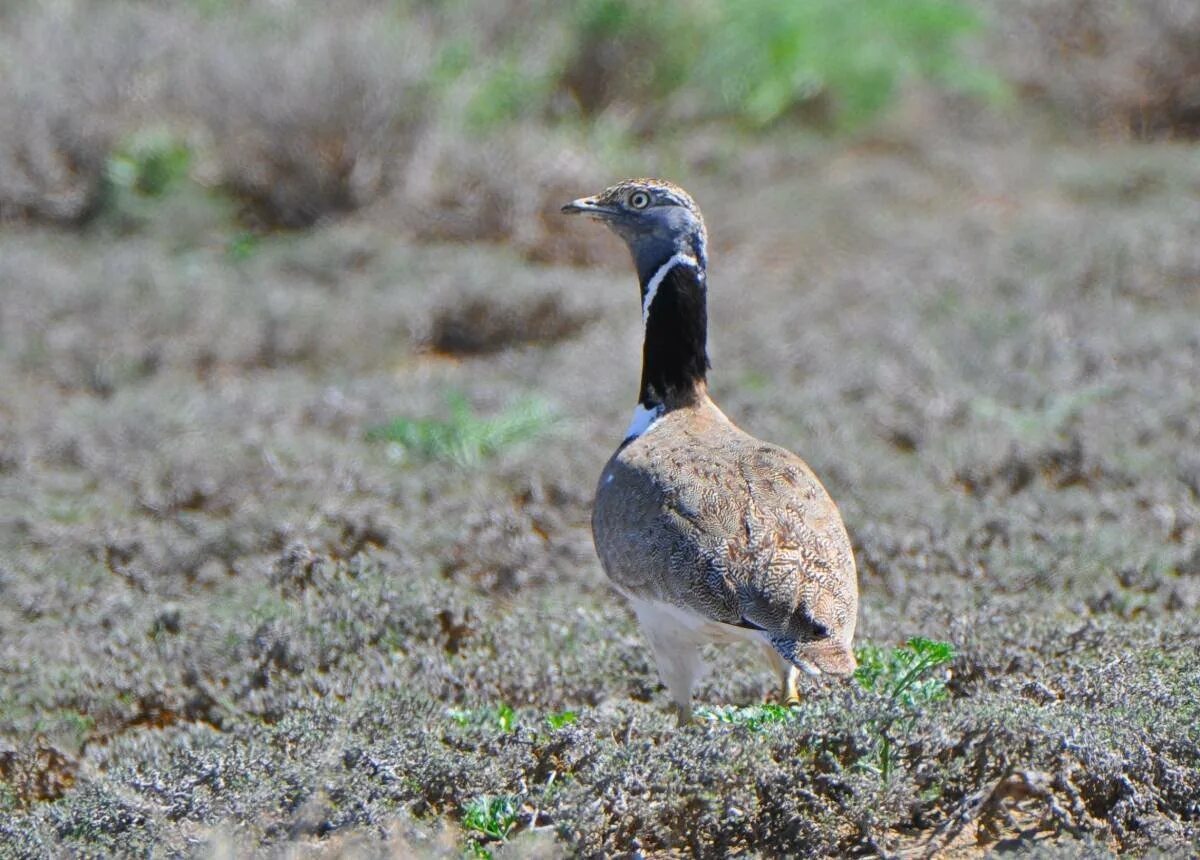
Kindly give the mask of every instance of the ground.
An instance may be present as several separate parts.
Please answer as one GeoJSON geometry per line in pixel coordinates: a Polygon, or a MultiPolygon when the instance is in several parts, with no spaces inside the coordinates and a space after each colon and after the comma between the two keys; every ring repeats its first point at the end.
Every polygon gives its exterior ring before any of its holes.
{"type": "Polygon", "coordinates": [[[710,221],[712,395],[743,428],[801,453],[837,499],[854,542],[862,592],[857,644],[890,649],[917,635],[954,645],[941,696],[910,705],[853,681],[812,681],[798,710],[756,708],[774,689],[771,670],[751,648],[711,649],[698,723],[677,729],[632,614],[603,580],[588,531],[592,486],[634,406],[640,350],[637,288],[622,247],[603,243],[599,268],[534,262],[508,244],[414,244],[368,208],[300,232],[232,243],[219,218],[182,199],[136,229],[14,226],[0,238],[0,855],[414,856],[801,855],[967,856],[998,849],[1049,857],[1157,849],[1184,857],[1200,849],[1200,165],[1194,148],[1171,144],[1043,146],[962,138],[912,148],[862,137],[784,154],[781,148],[682,177],[710,221]]]}

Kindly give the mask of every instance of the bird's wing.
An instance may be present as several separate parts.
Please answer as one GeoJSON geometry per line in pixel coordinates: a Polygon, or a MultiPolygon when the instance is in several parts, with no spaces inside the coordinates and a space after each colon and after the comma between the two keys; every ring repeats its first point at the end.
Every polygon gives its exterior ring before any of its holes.
{"type": "Polygon", "coordinates": [[[857,609],[854,565],[849,540],[835,505],[804,462],[786,450],[746,437],[747,442],[730,448],[729,455],[700,466],[706,478],[665,495],[664,514],[672,529],[682,537],[672,558],[673,581],[690,583],[679,594],[695,609],[723,622],[761,628],[768,637],[812,644],[838,635],[853,619],[857,609]]]}

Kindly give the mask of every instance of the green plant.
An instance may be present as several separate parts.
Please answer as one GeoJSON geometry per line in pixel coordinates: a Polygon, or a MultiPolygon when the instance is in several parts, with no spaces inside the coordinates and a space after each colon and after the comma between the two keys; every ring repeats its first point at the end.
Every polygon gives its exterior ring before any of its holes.
{"type": "Polygon", "coordinates": [[[478,133],[502,126],[543,105],[552,91],[553,82],[546,74],[526,69],[517,59],[508,59],[495,64],[482,80],[477,91],[466,107],[466,119],[469,127],[478,133]]]}
{"type": "Polygon", "coordinates": [[[389,442],[401,457],[452,462],[462,466],[475,466],[507,447],[528,440],[546,428],[553,420],[548,408],[540,401],[530,398],[521,400],[496,416],[488,418],[478,417],[461,394],[449,396],[450,417],[446,419],[426,419],[397,418],[387,424],[370,429],[367,435],[369,440],[389,442]]]}
{"type": "Polygon", "coordinates": [[[192,153],[186,145],[168,131],[161,129],[147,129],[132,135],[110,153],[104,165],[100,213],[121,229],[138,228],[158,216],[157,205],[185,182],[191,165],[192,153]]]}
{"type": "Polygon", "coordinates": [[[463,809],[462,824],[465,829],[482,835],[492,840],[505,841],[519,819],[520,801],[516,795],[502,795],[500,796],[483,796],[469,801],[463,809]]]}
{"type": "Polygon", "coordinates": [[[493,707],[472,709],[458,708],[450,708],[445,711],[446,715],[454,722],[460,726],[495,726],[504,732],[511,732],[519,720],[513,708],[505,703],[501,703],[493,707]]]}
{"type": "Polygon", "coordinates": [[[556,730],[575,723],[578,719],[578,713],[568,710],[557,713],[548,714],[545,719],[547,724],[551,729],[556,730]]]}
{"type": "Polygon", "coordinates": [[[439,45],[436,56],[430,71],[430,79],[433,86],[444,87],[450,85],[473,66],[475,59],[475,51],[470,39],[460,36],[447,38],[439,45]]]}
{"type": "Polygon", "coordinates": [[[169,132],[161,129],[150,129],[132,136],[110,156],[106,170],[107,181],[115,188],[147,198],[160,198],[175,185],[186,177],[191,163],[191,152],[188,147],[169,132]]]}
{"type": "Polygon", "coordinates": [[[696,716],[714,722],[745,726],[752,730],[757,730],[766,725],[789,722],[794,716],[792,709],[786,706],[772,703],[742,707],[736,706],[702,706],[695,709],[696,716]]]}
{"type": "Polygon", "coordinates": [[[945,678],[927,677],[927,673],[951,662],[955,655],[954,647],[949,643],[914,637],[903,646],[894,648],[881,648],[868,643],[855,651],[859,664],[854,674],[855,680],[864,688],[882,695],[907,708],[917,708],[928,703],[943,700],[947,695],[945,678]]]}
{"type": "Polygon", "coordinates": [[[516,716],[514,710],[507,704],[501,703],[495,709],[493,713],[495,721],[501,730],[505,732],[511,731],[516,723],[516,716]]]}
{"type": "Polygon", "coordinates": [[[460,105],[467,127],[479,131],[535,116],[562,116],[573,109],[594,120],[615,104],[639,115],[634,124],[649,132],[686,117],[733,116],[756,128],[770,124],[802,107],[812,107],[808,116],[836,129],[853,128],[875,117],[892,104],[902,84],[918,79],[943,89],[999,100],[1005,93],[1001,79],[968,54],[964,41],[982,28],[982,18],[969,0],[670,0],[650,4],[627,0],[572,0],[537,13],[537,18],[504,27],[497,43],[459,33],[437,52],[429,77],[435,88],[465,87],[466,99],[442,99],[460,105]],[[562,40],[558,48],[539,44],[557,38],[562,40]]]}
{"type": "Polygon", "coordinates": [[[247,231],[241,231],[234,235],[228,242],[226,246],[226,251],[230,259],[237,262],[241,262],[250,259],[259,248],[259,240],[254,233],[247,231]]]}
{"type": "Polygon", "coordinates": [[[796,106],[820,98],[825,101],[834,126],[853,127],[873,117],[891,104],[900,83],[911,78],[922,78],[943,87],[988,96],[1000,94],[999,79],[975,65],[961,50],[962,39],[980,27],[978,14],[961,0],[751,0],[743,3],[718,3],[694,77],[729,109],[756,125],[770,124],[796,106]]]}
{"type": "Polygon", "coordinates": [[[877,772],[885,781],[889,779],[897,764],[896,735],[909,733],[915,725],[917,717],[925,706],[946,699],[948,695],[945,677],[929,676],[931,672],[951,662],[955,655],[953,645],[916,636],[901,647],[883,648],[868,644],[855,650],[859,665],[854,674],[855,680],[865,689],[886,699],[886,708],[882,714],[869,722],[868,728],[875,739],[873,754],[859,764],[877,772]]]}

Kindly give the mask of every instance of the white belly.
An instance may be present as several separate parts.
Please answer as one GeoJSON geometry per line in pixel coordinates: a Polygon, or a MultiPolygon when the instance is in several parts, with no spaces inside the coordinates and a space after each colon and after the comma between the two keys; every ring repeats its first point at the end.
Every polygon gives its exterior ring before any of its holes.
{"type": "Polygon", "coordinates": [[[633,596],[622,590],[630,602],[643,628],[648,631],[659,631],[700,644],[713,643],[727,643],[745,641],[761,644],[768,643],[762,631],[722,623],[669,603],[633,596]]]}

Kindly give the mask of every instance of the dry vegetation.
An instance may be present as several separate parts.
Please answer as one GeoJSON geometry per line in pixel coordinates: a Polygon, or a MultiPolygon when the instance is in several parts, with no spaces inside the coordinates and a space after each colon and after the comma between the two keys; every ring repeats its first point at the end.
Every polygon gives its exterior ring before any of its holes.
{"type": "Polygon", "coordinates": [[[1200,850],[1200,335],[1200,160],[1182,142],[1064,143],[1099,132],[1180,138],[1194,132],[1189,83],[1196,18],[1185,4],[987,4],[980,51],[1016,86],[1004,123],[1024,122],[1032,100],[1066,124],[1048,140],[1016,131],[984,141],[962,122],[1001,124],[949,94],[907,99],[885,124],[819,137],[800,124],[838,113],[839,85],[828,83],[772,121],[701,111],[705,77],[627,66],[657,19],[611,17],[620,2],[549,5],[355,2],[349,12],[279,2],[79,3],[0,6],[0,398],[0,856],[617,856],[968,856],[991,850],[1046,857],[1200,850]],[[802,452],[841,503],[861,567],[863,659],[879,676],[813,687],[795,712],[760,705],[773,684],[754,653],[712,650],[702,723],[676,731],[633,619],[604,583],[587,530],[593,480],[628,418],[640,356],[634,287],[620,247],[555,213],[558,204],[616,175],[666,169],[696,193],[713,231],[713,386],[720,403],[751,431],[802,452]],[[887,668],[913,636],[953,643],[954,661],[904,691],[887,668]],[[1084,19],[1100,34],[1052,65],[1056,37],[1084,19]],[[1125,89],[1135,66],[1156,102],[1125,89]]]}
{"type": "Polygon", "coordinates": [[[1100,0],[1059,0],[1047,3],[1040,0],[987,0],[997,26],[988,55],[1027,96],[1066,111],[1089,129],[1135,138],[1196,137],[1200,134],[1200,5],[1176,0],[1141,0],[1137,2],[1104,2],[1100,0]]]}

